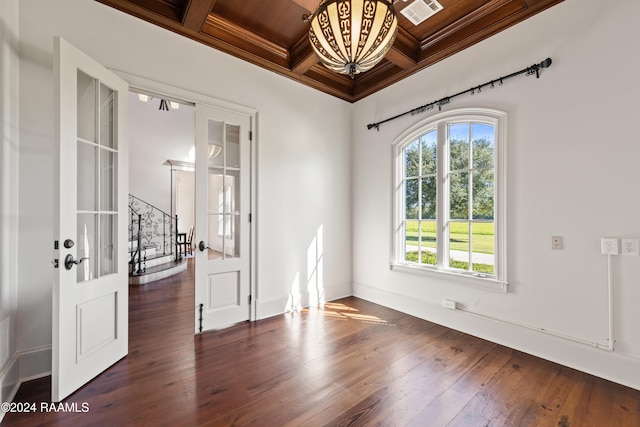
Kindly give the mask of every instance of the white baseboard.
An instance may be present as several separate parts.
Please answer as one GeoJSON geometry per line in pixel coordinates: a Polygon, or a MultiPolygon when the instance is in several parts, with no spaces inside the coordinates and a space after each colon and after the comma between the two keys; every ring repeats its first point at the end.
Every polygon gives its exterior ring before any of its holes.
{"type": "MultiPolygon", "coordinates": [[[[8,361],[0,372],[0,402],[8,402],[12,400],[16,393],[20,385],[19,364],[18,358],[14,355],[8,361]]],[[[4,414],[0,410],[0,420],[4,414]]]]}
{"type": "Polygon", "coordinates": [[[5,366],[0,372],[0,402],[5,402],[11,400],[14,396],[17,389],[22,382],[43,377],[51,374],[51,346],[45,346],[18,352],[13,355],[5,366]]]}
{"type": "Polygon", "coordinates": [[[353,283],[353,296],[388,307],[407,314],[530,354],[578,370],[636,389],[640,391],[640,359],[623,353],[602,349],[568,340],[539,331],[535,331],[499,321],[481,317],[464,311],[445,308],[440,305],[359,283],[353,283]]]}
{"type": "Polygon", "coordinates": [[[23,382],[49,375],[51,374],[52,358],[52,349],[50,345],[17,352],[20,363],[20,380],[23,382]]]}
{"type": "MultiPolygon", "coordinates": [[[[51,345],[41,347],[15,353],[8,361],[0,372],[0,402],[11,402],[14,398],[21,384],[24,382],[43,377],[51,374],[51,345]]],[[[0,422],[3,418],[5,413],[0,411],[0,422]]]]}

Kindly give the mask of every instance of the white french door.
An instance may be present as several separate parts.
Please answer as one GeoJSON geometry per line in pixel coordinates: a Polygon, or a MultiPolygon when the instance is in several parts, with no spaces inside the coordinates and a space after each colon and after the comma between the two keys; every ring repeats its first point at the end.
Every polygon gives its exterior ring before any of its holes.
{"type": "Polygon", "coordinates": [[[196,268],[195,274],[196,332],[217,329],[250,319],[250,228],[251,148],[250,136],[251,116],[203,104],[196,104],[196,165],[195,240],[198,244],[195,260],[196,268]]]}
{"type": "Polygon", "coordinates": [[[55,262],[53,291],[52,342],[52,400],[58,403],[128,353],[127,195],[128,151],[124,131],[128,105],[128,84],[64,40],[56,37],[54,41],[54,71],[56,130],[55,210],[54,215],[55,262]]]}

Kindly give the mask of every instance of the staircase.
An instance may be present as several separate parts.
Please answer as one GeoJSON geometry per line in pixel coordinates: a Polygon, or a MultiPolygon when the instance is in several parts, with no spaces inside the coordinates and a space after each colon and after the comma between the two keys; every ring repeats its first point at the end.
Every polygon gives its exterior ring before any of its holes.
{"type": "Polygon", "coordinates": [[[178,250],[176,242],[177,217],[173,217],[152,205],[132,195],[129,195],[130,222],[129,227],[129,285],[142,285],[170,277],[187,269],[187,261],[178,250]]]}

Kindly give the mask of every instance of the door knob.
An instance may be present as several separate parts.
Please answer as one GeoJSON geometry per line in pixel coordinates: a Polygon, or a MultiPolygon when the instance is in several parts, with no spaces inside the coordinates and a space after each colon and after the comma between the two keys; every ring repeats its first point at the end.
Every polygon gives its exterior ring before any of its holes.
{"type": "Polygon", "coordinates": [[[91,258],[87,257],[83,257],[78,260],[74,260],[73,255],[69,254],[65,257],[64,264],[66,270],[71,270],[72,267],[81,263],[86,260],[88,260],[91,258]]]}
{"type": "Polygon", "coordinates": [[[213,249],[206,245],[207,244],[203,241],[200,241],[198,247],[200,251],[205,251],[205,249],[213,249]]]}

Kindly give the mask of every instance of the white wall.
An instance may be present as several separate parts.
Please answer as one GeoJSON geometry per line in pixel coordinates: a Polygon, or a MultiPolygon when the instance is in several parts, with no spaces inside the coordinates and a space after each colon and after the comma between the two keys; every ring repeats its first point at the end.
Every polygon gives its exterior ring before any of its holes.
{"type": "MultiPolygon", "coordinates": [[[[191,228],[195,226],[195,218],[194,214],[195,204],[195,176],[194,172],[177,170],[175,171],[176,189],[176,212],[178,216],[178,231],[188,233],[191,228]]],[[[191,247],[196,247],[193,243],[191,247]]]]}
{"type": "Polygon", "coordinates": [[[355,295],[640,389],[640,311],[636,308],[640,297],[640,257],[616,257],[613,261],[615,288],[615,352],[609,352],[512,325],[442,308],[442,299],[454,299],[471,311],[607,345],[607,258],[599,253],[600,237],[640,237],[640,198],[635,188],[640,180],[640,148],[634,128],[640,89],[636,83],[640,60],[637,50],[640,29],[636,24],[640,4],[635,0],[622,0],[605,9],[597,0],[568,0],[506,31],[355,104],[353,169],[354,287],[355,295]],[[507,294],[482,290],[438,277],[390,271],[391,144],[404,130],[425,119],[435,112],[405,117],[382,125],[379,132],[365,129],[367,125],[539,62],[550,56],[554,62],[539,78],[522,76],[509,80],[501,87],[454,99],[445,109],[473,106],[494,108],[508,112],[508,268],[509,290],[507,294]],[[564,236],[564,251],[551,250],[551,235],[564,236]]]}
{"type": "Polygon", "coordinates": [[[18,74],[19,70],[18,45],[18,11],[17,2],[0,0],[0,91],[2,98],[0,105],[0,213],[0,288],[0,402],[9,401],[16,390],[19,378],[19,368],[16,358],[16,331],[17,309],[16,301],[18,274],[16,248],[18,240],[17,230],[18,218],[18,123],[18,74]]]}
{"type": "Polygon", "coordinates": [[[167,160],[189,161],[189,151],[194,146],[195,136],[194,132],[195,110],[193,106],[187,105],[181,105],[179,109],[167,111],[159,110],[159,99],[155,98],[145,103],[138,100],[137,94],[131,93],[129,100],[129,193],[153,205],[167,213],[171,214],[171,166],[166,164],[167,160]]]}
{"type": "Polygon", "coordinates": [[[263,317],[284,312],[296,277],[300,278],[298,285],[304,297],[307,285],[309,248],[321,228],[323,235],[323,257],[324,275],[321,282],[329,298],[351,294],[351,256],[350,145],[350,123],[351,105],[152,25],[124,14],[91,0],[21,0],[20,5],[20,115],[20,207],[21,215],[19,239],[31,243],[19,251],[20,282],[18,326],[18,349],[31,350],[44,356],[32,369],[49,370],[48,350],[51,342],[51,268],[52,214],[47,207],[53,205],[51,184],[53,171],[53,115],[52,48],[54,35],[59,35],[108,67],[223,100],[254,108],[258,111],[257,138],[257,206],[253,209],[257,219],[257,294],[258,316],[263,317]]]}

